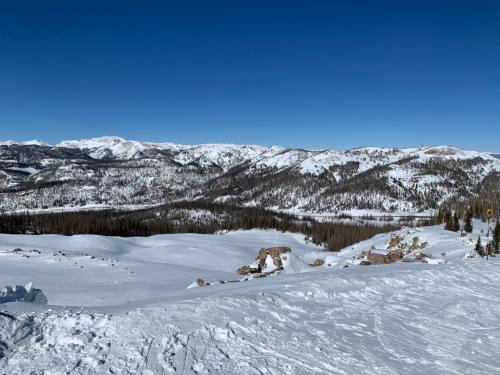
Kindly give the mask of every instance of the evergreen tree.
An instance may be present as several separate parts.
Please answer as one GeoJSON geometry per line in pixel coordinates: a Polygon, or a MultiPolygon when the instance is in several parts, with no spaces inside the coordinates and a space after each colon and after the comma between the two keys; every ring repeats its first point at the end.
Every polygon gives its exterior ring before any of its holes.
{"type": "Polygon", "coordinates": [[[496,253],[500,252],[500,219],[497,219],[495,229],[494,227],[493,235],[493,239],[496,253]]]}
{"type": "Polygon", "coordinates": [[[481,242],[481,236],[479,236],[476,244],[474,249],[478,255],[483,256],[485,255],[484,249],[481,242]]]}
{"type": "Polygon", "coordinates": [[[453,230],[453,224],[451,212],[449,210],[447,211],[446,211],[444,215],[445,225],[444,229],[447,230],[453,230]]]}
{"type": "Polygon", "coordinates": [[[456,232],[459,232],[460,230],[460,221],[458,216],[458,212],[457,214],[456,210],[453,216],[452,225],[452,230],[456,232]]]}
{"type": "Polygon", "coordinates": [[[473,229],[472,218],[473,218],[473,214],[472,209],[469,209],[466,214],[466,215],[464,223],[464,231],[468,233],[472,233],[473,229]]]}
{"type": "Polygon", "coordinates": [[[441,207],[439,207],[438,212],[437,219],[437,223],[440,224],[444,223],[445,221],[445,210],[441,207]]]}

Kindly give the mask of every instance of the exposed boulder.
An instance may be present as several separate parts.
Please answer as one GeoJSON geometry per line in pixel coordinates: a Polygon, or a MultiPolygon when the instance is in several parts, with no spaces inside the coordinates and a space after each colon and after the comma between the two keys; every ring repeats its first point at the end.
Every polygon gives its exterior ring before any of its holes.
{"type": "Polygon", "coordinates": [[[291,248],[283,246],[279,247],[261,248],[256,259],[258,261],[258,265],[257,272],[262,273],[264,269],[269,268],[268,257],[272,260],[272,264],[274,265],[275,270],[279,271],[283,270],[282,254],[291,253],[291,248]]]}
{"type": "Polygon", "coordinates": [[[394,263],[401,260],[403,257],[402,251],[393,250],[393,251],[388,250],[384,250],[372,249],[366,255],[366,261],[370,262],[370,264],[387,264],[394,263]]]}
{"type": "Polygon", "coordinates": [[[258,269],[250,266],[249,265],[245,265],[241,267],[239,267],[236,271],[236,273],[240,274],[245,275],[258,272],[258,269]]]}
{"type": "Polygon", "coordinates": [[[325,260],[320,258],[318,258],[310,265],[314,267],[319,267],[324,265],[325,264],[325,260]]]}
{"type": "Polygon", "coordinates": [[[235,271],[240,274],[249,276],[250,275],[255,278],[268,276],[275,273],[278,273],[284,270],[286,266],[290,267],[290,265],[295,263],[292,260],[291,248],[283,246],[277,246],[279,247],[261,248],[258,252],[256,260],[253,264],[241,266],[235,271]]]}
{"type": "Polygon", "coordinates": [[[186,288],[188,289],[200,287],[211,286],[209,285],[223,284],[227,282],[221,280],[207,281],[201,278],[199,278],[197,279],[186,288]]]}

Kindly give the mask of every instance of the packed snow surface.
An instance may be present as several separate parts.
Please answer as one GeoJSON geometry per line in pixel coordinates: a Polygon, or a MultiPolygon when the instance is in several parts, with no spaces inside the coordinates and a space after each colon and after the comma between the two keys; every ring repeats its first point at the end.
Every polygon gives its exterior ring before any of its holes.
{"type": "Polygon", "coordinates": [[[485,224],[476,223],[476,232],[466,237],[434,227],[402,229],[396,233],[378,236],[334,254],[321,252],[321,248],[305,243],[300,235],[270,231],[237,232],[220,235],[167,235],[148,238],[114,238],[94,236],[20,236],[0,235],[0,283],[21,285],[28,279],[44,291],[51,305],[43,306],[18,302],[1,305],[7,310],[0,314],[0,369],[7,374],[386,374],[500,374],[500,360],[497,355],[500,348],[500,261],[476,258],[464,259],[463,255],[472,252],[473,244],[485,224]],[[196,278],[226,280],[239,278],[233,271],[238,266],[251,263],[260,247],[291,246],[292,253],[306,265],[319,257],[329,255],[337,259],[336,266],[302,268],[272,277],[189,289],[185,289],[196,278]],[[403,263],[375,266],[356,266],[351,258],[370,248],[385,249],[391,238],[396,235],[406,242],[417,236],[428,243],[426,250],[433,259],[447,261],[443,264],[403,263]]]}

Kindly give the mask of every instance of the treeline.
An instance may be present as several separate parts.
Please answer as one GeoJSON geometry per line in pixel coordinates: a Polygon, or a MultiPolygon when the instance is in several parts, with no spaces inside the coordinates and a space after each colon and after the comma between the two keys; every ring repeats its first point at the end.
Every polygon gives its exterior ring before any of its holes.
{"type": "Polygon", "coordinates": [[[494,229],[490,226],[485,237],[486,243],[483,247],[481,235],[479,235],[474,249],[477,254],[481,256],[494,256],[500,254],[500,218],[497,214],[495,219],[495,213],[494,206],[483,202],[477,205],[472,205],[464,211],[457,209],[453,210],[449,207],[441,207],[436,218],[436,224],[444,224],[444,229],[457,232],[468,233],[473,233],[473,218],[477,218],[483,220],[489,219],[490,223],[493,221],[495,225],[494,229]],[[463,227],[461,224],[461,219],[463,219],[463,227]]]}
{"type": "Polygon", "coordinates": [[[451,211],[456,212],[459,218],[463,219],[467,216],[469,211],[472,211],[472,216],[475,218],[485,220],[487,217],[487,213],[488,209],[492,209],[495,217],[500,219],[500,172],[495,172],[488,175],[476,189],[477,193],[471,195],[466,199],[452,198],[439,207],[441,212],[451,211]]]}
{"type": "Polygon", "coordinates": [[[273,229],[283,231],[302,233],[313,243],[324,246],[331,251],[336,251],[380,233],[396,230],[400,226],[388,224],[380,225],[352,223],[319,222],[309,217],[301,218],[294,215],[258,208],[196,202],[197,203],[177,203],[155,208],[136,211],[123,211],[111,210],[45,213],[21,213],[0,215],[0,232],[11,234],[58,234],[65,235],[88,234],[129,237],[130,236],[146,236],[173,233],[192,233],[211,234],[221,231],[260,229],[273,229]]]}
{"type": "Polygon", "coordinates": [[[301,232],[310,238],[311,238],[312,242],[319,245],[323,245],[331,251],[337,251],[347,247],[358,242],[366,240],[378,234],[397,230],[401,226],[389,224],[378,225],[368,224],[341,223],[321,222],[316,222],[311,225],[305,227],[301,232]]]}

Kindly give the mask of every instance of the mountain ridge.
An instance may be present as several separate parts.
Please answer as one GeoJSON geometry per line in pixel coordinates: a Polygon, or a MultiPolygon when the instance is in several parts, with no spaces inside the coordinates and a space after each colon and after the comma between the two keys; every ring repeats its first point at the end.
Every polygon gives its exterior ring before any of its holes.
{"type": "Polygon", "coordinates": [[[104,147],[119,144],[139,145],[152,148],[175,148],[182,149],[193,148],[201,146],[219,146],[242,147],[252,147],[264,149],[290,149],[317,152],[333,151],[341,153],[347,153],[362,150],[378,150],[382,151],[397,150],[411,150],[439,148],[446,148],[465,151],[471,151],[488,155],[500,155],[498,152],[474,151],[462,147],[444,144],[431,146],[405,147],[369,146],[358,146],[343,151],[330,148],[311,148],[287,146],[287,147],[278,145],[266,146],[257,144],[233,143],[213,143],[185,144],[166,141],[165,142],[145,141],[130,140],[119,136],[114,136],[110,136],[65,140],[52,144],[42,141],[36,139],[24,141],[9,140],[5,141],[0,141],[0,146],[5,145],[34,145],[50,147],[69,148],[99,147],[104,147]]]}
{"type": "Polygon", "coordinates": [[[76,207],[88,205],[148,205],[183,200],[208,200],[213,202],[314,213],[359,210],[371,210],[383,212],[418,212],[435,209],[449,199],[463,200],[478,195],[483,186],[498,186],[500,170],[500,158],[489,153],[466,150],[451,146],[414,147],[410,148],[362,147],[340,152],[331,149],[313,150],[275,146],[220,144],[181,145],[169,142],[160,143],[131,141],[118,137],[109,136],[91,139],[63,141],[54,146],[38,141],[0,143],[0,211],[60,207],[76,207]]]}

